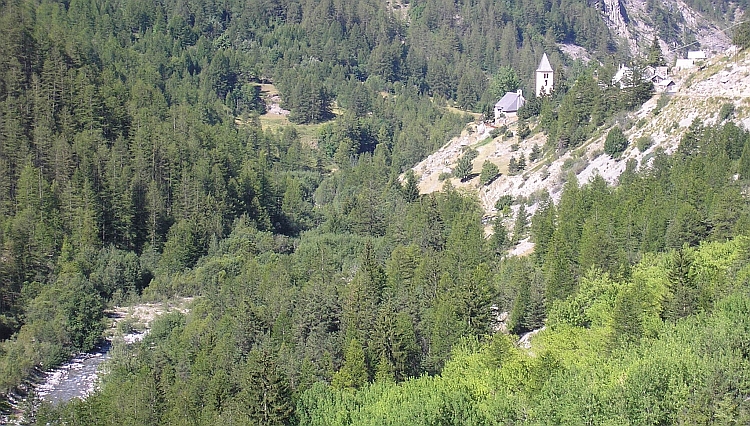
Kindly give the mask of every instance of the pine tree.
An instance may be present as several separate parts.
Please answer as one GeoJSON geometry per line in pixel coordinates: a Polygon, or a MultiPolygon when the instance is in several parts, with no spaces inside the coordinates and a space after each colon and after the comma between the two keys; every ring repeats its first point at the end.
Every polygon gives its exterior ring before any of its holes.
{"type": "Polygon", "coordinates": [[[550,242],[555,232],[555,207],[553,202],[548,198],[542,202],[533,217],[531,223],[531,230],[532,240],[535,244],[534,254],[537,264],[541,265],[543,263],[548,250],[550,242]]]}
{"type": "Polygon", "coordinates": [[[332,386],[341,389],[351,388],[356,389],[362,389],[369,381],[369,377],[363,348],[359,341],[355,338],[351,338],[346,347],[344,354],[344,362],[339,371],[334,374],[332,382],[332,386]]]}
{"type": "Polygon", "coordinates": [[[415,174],[413,170],[409,169],[406,173],[406,178],[401,189],[404,199],[408,202],[413,202],[418,199],[420,194],[417,179],[415,174]]]}
{"type": "Polygon", "coordinates": [[[609,155],[610,157],[615,158],[627,148],[628,142],[627,138],[623,133],[619,126],[615,126],[609,131],[605,140],[604,149],[605,153],[609,155]]]}
{"type": "Polygon", "coordinates": [[[663,56],[659,42],[658,38],[655,34],[652,43],[647,53],[647,64],[654,67],[661,66],[666,66],[666,61],[663,56]]]}
{"type": "Polygon", "coordinates": [[[262,350],[256,350],[250,354],[244,371],[243,386],[241,397],[245,411],[254,424],[273,426],[291,424],[294,411],[294,407],[287,380],[277,366],[275,361],[269,354],[262,350]]]}
{"type": "Polygon", "coordinates": [[[620,291],[615,301],[614,309],[612,315],[613,327],[613,331],[610,342],[610,348],[614,349],[621,346],[638,342],[643,334],[643,296],[637,288],[633,287],[629,287],[620,291]]]}
{"type": "Polygon", "coordinates": [[[511,175],[515,175],[519,171],[518,162],[515,157],[513,155],[509,161],[508,169],[508,173],[511,175]]]}
{"type": "Polygon", "coordinates": [[[473,161],[478,154],[476,150],[471,149],[466,152],[460,157],[454,170],[453,171],[453,176],[462,180],[462,181],[466,179],[472,175],[473,169],[473,161]]]}
{"type": "Polygon", "coordinates": [[[693,262],[691,252],[686,246],[672,253],[669,264],[668,275],[669,288],[670,292],[665,301],[662,315],[665,319],[674,320],[688,316],[694,313],[698,308],[698,303],[699,291],[692,266],[693,262]]]}
{"type": "Polygon", "coordinates": [[[526,211],[525,204],[521,203],[518,210],[514,224],[513,235],[513,242],[517,243],[526,236],[526,230],[528,223],[528,216],[526,211]]]}
{"type": "Polygon", "coordinates": [[[492,182],[496,178],[499,173],[499,169],[495,164],[486,159],[482,166],[482,169],[480,175],[480,182],[482,185],[486,185],[492,182]]]}
{"type": "Polygon", "coordinates": [[[507,230],[502,221],[502,216],[497,216],[493,222],[493,235],[488,239],[489,252],[497,256],[501,255],[507,250],[508,242],[509,244],[507,230]]]}

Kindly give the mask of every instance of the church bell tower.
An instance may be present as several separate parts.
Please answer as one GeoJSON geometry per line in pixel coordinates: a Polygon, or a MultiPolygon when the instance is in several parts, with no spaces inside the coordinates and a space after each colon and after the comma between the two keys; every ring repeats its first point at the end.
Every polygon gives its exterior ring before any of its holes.
{"type": "Polygon", "coordinates": [[[545,52],[536,71],[536,97],[547,95],[551,93],[554,85],[554,72],[550,64],[545,52]]]}

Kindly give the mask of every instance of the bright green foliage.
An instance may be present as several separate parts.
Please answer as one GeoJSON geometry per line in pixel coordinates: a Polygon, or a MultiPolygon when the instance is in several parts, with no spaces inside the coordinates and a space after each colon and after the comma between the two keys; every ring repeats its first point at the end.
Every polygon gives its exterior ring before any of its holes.
{"type": "MultiPolygon", "coordinates": [[[[612,421],[619,423],[658,424],[680,421],[689,423],[717,416],[734,421],[747,421],[750,411],[739,388],[749,382],[744,372],[749,363],[734,348],[741,347],[749,330],[743,317],[750,312],[750,300],[744,295],[732,295],[719,302],[711,314],[689,317],[676,323],[662,325],[657,335],[645,334],[651,296],[648,286],[615,282],[608,275],[592,271],[586,276],[576,299],[583,322],[557,320],[554,326],[532,340],[534,355],[527,354],[501,334],[482,344],[468,341],[455,347],[451,358],[439,376],[428,376],[398,384],[377,384],[353,393],[338,392],[326,386],[314,387],[303,395],[299,407],[301,424],[320,424],[325,416],[327,424],[429,424],[442,421],[474,424],[531,422],[564,424],[584,421],[596,424],[612,421]]],[[[649,259],[640,269],[662,268],[649,259]]]]}
{"type": "Polygon", "coordinates": [[[365,355],[362,346],[355,337],[349,341],[344,354],[344,362],[341,368],[333,377],[332,386],[342,389],[349,388],[358,389],[364,387],[369,381],[367,369],[365,362],[365,355]]]}
{"type": "Polygon", "coordinates": [[[520,85],[520,81],[515,71],[511,67],[506,65],[501,67],[497,73],[491,78],[489,89],[493,99],[498,100],[504,96],[508,92],[515,92],[520,85]]]}
{"type": "MultiPolygon", "coordinates": [[[[485,112],[494,104],[487,75],[504,75],[494,91],[530,86],[541,52],[546,49],[559,77],[553,96],[530,100],[522,116],[536,116],[555,149],[575,146],[620,110],[634,108],[651,94],[649,85],[635,79],[629,87],[601,86],[607,67],[571,68],[575,82],[561,74],[562,56],[548,48],[562,42],[582,45],[601,60],[619,50],[593,4],[567,0],[542,6],[536,2],[411,2],[404,20],[382,1],[302,2],[149,3],[137,0],[56,2],[16,0],[0,5],[0,244],[0,375],[5,393],[39,366],[49,367],[94,344],[103,332],[103,306],[129,301],[197,296],[189,314],[169,314],[155,321],[145,342],[113,351],[114,358],[100,391],[85,401],[40,409],[39,424],[373,424],[614,423],[677,423],[694,419],[728,419],[747,424],[745,365],[747,303],[741,295],[748,277],[746,232],[750,223],[744,187],[750,162],[747,133],[738,127],[692,125],[675,161],[656,152],[647,173],[630,170],[616,190],[597,180],[581,188],[571,180],[556,207],[543,204],[531,227],[537,250],[533,258],[503,258],[506,240],[498,221],[494,240],[485,240],[479,201],[447,186],[443,192],[419,198],[413,174],[401,186],[399,176],[458,132],[470,118],[442,107],[450,103],[485,112]],[[492,331],[491,305],[511,313],[510,328],[518,333],[550,325],[529,358],[504,335],[478,342],[492,331]],[[685,245],[692,258],[687,281],[670,272],[665,250],[685,245]],[[313,125],[279,125],[281,116],[261,116],[276,88],[292,122],[313,125]]],[[[669,29],[672,15],[656,4],[649,5],[669,29]]],[[[497,210],[508,212],[512,199],[502,199],[497,210]]],[[[516,158],[517,171],[523,170],[526,157],[516,158]]],[[[670,44],[680,36],[660,34],[670,44]]]]}

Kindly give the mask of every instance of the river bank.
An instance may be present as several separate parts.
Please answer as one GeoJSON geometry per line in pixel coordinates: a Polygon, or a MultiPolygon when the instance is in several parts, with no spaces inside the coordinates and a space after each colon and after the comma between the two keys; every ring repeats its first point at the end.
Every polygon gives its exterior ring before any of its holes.
{"type": "Polygon", "coordinates": [[[116,307],[106,312],[110,324],[104,334],[102,343],[90,352],[79,354],[57,367],[47,371],[39,369],[14,391],[7,396],[7,414],[0,416],[0,424],[20,425],[25,423],[26,414],[35,411],[43,402],[55,405],[67,402],[75,398],[84,399],[95,391],[98,381],[106,371],[106,361],[111,359],[113,347],[124,346],[126,347],[144,339],[149,333],[152,321],[159,316],[169,312],[187,313],[193,298],[183,298],[171,302],[147,303],[124,307],[116,307]]]}

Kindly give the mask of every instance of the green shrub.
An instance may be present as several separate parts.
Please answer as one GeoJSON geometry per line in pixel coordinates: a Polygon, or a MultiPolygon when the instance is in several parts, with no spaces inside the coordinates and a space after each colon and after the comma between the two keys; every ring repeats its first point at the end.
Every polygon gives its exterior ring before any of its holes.
{"type": "Polygon", "coordinates": [[[499,170],[497,166],[489,160],[485,160],[482,166],[482,169],[480,175],[480,182],[482,185],[486,185],[492,182],[499,174],[499,170]]]}
{"type": "Polygon", "coordinates": [[[503,211],[507,206],[508,208],[512,205],[513,199],[514,198],[510,195],[503,195],[496,201],[495,206],[494,206],[497,211],[503,211]]]}
{"type": "Polygon", "coordinates": [[[561,168],[564,171],[566,171],[572,168],[576,161],[576,160],[572,158],[568,158],[566,159],[565,159],[561,168]]]}
{"type": "Polygon", "coordinates": [[[719,114],[719,121],[723,121],[728,119],[733,115],[734,111],[734,105],[731,103],[724,103],[720,109],[719,114]]]}
{"type": "Polygon", "coordinates": [[[534,162],[538,160],[541,156],[542,155],[542,151],[539,145],[535,143],[529,155],[529,160],[530,162],[534,162]]]}
{"type": "Polygon", "coordinates": [[[604,151],[613,158],[617,157],[627,148],[628,142],[627,137],[623,133],[620,127],[616,126],[611,129],[607,135],[604,146],[604,151]]]}
{"type": "Polygon", "coordinates": [[[636,145],[640,152],[644,152],[649,148],[652,146],[653,142],[652,138],[649,136],[640,136],[636,141],[636,145]]]}
{"type": "Polygon", "coordinates": [[[528,125],[524,120],[523,122],[519,122],[517,132],[520,139],[522,140],[528,137],[531,133],[531,131],[528,125]]]}

